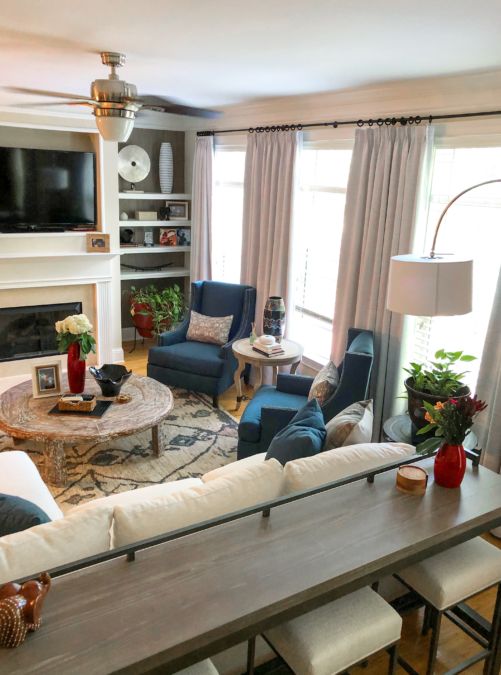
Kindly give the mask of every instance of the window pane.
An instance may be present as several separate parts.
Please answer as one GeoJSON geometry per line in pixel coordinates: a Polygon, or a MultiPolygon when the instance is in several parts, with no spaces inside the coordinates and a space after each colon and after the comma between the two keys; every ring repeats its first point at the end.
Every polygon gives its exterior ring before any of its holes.
{"type": "MultiPolygon", "coordinates": [[[[420,359],[433,357],[438,348],[444,348],[448,351],[462,350],[478,357],[477,361],[467,364],[465,369],[470,371],[464,379],[471,389],[475,390],[482,351],[493,302],[499,269],[501,237],[501,184],[492,184],[475,190],[462,196],[451,207],[442,223],[437,240],[437,253],[452,253],[474,257],[473,291],[473,311],[469,314],[452,317],[434,317],[430,320],[417,319],[415,324],[416,340],[414,347],[414,357],[420,359]]],[[[440,214],[450,199],[464,189],[478,183],[501,175],[501,147],[488,148],[437,149],[435,156],[430,205],[423,252],[429,252],[434,231],[440,214]]]]}
{"type": "Polygon", "coordinates": [[[214,162],[214,183],[212,237],[212,250],[213,280],[240,283],[243,196],[243,187],[245,160],[245,151],[230,151],[216,148],[214,162]]]}
{"type": "Polygon", "coordinates": [[[314,149],[303,149],[299,159],[299,191],[296,197],[294,216],[294,230],[292,247],[294,278],[294,313],[290,320],[288,331],[289,336],[304,346],[306,356],[317,363],[326,363],[330,357],[336,285],[344,215],[345,195],[352,150],[314,149]]]}

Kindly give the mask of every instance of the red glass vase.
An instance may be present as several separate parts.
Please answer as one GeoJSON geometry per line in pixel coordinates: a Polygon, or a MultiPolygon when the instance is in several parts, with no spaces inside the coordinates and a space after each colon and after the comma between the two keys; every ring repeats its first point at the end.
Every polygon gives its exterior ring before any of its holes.
{"type": "Polygon", "coordinates": [[[435,457],[434,468],[434,477],[435,483],[443,487],[450,488],[455,488],[459,487],[464,477],[466,468],[466,457],[464,447],[460,444],[450,444],[445,442],[441,447],[435,457]]]}
{"type": "Polygon", "coordinates": [[[80,342],[74,342],[69,345],[67,359],[67,372],[69,389],[71,393],[78,394],[82,393],[84,391],[86,371],[86,361],[80,359],[80,342]]]}

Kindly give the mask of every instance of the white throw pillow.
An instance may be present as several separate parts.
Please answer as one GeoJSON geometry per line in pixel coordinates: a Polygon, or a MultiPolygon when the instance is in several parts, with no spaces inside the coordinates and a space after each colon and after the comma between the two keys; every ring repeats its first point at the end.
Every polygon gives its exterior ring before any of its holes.
{"type": "Polygon", "coordinates": [[[170,532],[200,522],[271,500],[281,496],[283,488],[283,468],[276,460],[268,460],[259,466],[255,466],[243,475],[217,478],[197,487],[190,488],[174,494],[124,506],[118,506],[114,509],[113,540],[116,547],[127,545],[140,540],[170,532]]]}
{"type": "Polygon", "coordinates": [[[26,576],[34,575],[52,568],[104,552],[110,549],[111,512],[106,509],[95,509],[87,512],[76,513],[52,522],[40,525],[0,538],[0,584],[26,576]]]}
{"type": "Polygon", "coordinates": [[[261,466],[265,460],[267,453],[264,452],[239,460],[230,463],[206,473],[200,479],[205,483],[206,483],[215,479],[225,477],[234,477],[248,474],[248,469],[255,466],[261,466]]]}
{"type": "Polygon", "coordinates": [[[311,457],[303,458],[289,462],[284,466],[285,489],[286,493],[305,490],[331,482],[348,476],[357,474],[415,454],[415,447],[404,443],[368,443],[343,447],[323,452],[311,457]]]}
{"type": "Polygon", "coordinates": [[[372,438],[373,420],[373,406],[372,399],[351,404],[326,423],[326,439],[324,443],[324,450],[329,450],[335,448],[363,443],[370,443],[372,438]]]}

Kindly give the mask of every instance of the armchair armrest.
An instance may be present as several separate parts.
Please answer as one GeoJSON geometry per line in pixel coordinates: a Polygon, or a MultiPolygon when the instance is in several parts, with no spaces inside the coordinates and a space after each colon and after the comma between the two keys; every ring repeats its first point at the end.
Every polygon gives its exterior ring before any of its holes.
{"type": "Polygon", "coordinates": [[[261,410],[261,439],[267,441],[267,448],[278,432],[285,428],[296,414],[297,410],[288,408],[268,407],[263,407],[261,410]]]}
{"type": "Polygon", "coordinates": [[[279,373],[277,377],[277,391],[293,394],[305,396],[307,397],[311,388],[313,382],[313,378],[307,376],[291,374],[279,373]]]}
{"type": "Polygon", "coordinates": [[[158,336],[158,346],[168,346],[179,343],[185,341],[188,328],[189,324],[189,314],[178,327],[172,330],[164,332],[158,336]]]}

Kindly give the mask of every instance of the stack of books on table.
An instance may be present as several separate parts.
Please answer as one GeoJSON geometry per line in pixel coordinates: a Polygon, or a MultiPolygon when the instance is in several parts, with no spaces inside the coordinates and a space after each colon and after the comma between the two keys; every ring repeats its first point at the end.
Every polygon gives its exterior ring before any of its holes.
{"type": "Polygon", "coordinates": [[[277,343],[269,346],[260,344],[255,342],[252,347],[254,351],[258,352],[259,354],[264,355],[268,357],[272,357],[282,355],[285,353],[281,345],[277,343]]]}

